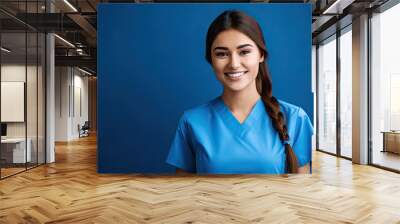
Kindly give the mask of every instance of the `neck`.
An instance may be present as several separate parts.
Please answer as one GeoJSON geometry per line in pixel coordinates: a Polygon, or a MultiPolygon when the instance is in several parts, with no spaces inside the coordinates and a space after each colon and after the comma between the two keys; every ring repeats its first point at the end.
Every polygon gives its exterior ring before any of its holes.
{"type": "Polygon", "coordinates": [[[260,97],[260,95],[257,90],[255,85],[254,84],[254,88],[249,88],[248,90],[236,91],[232,91],[225,89],[224,90],[222,95],[222,99],[224,102],[234,114],[236,112],[243,113],[245,113],[251,110],[260,97]]]}

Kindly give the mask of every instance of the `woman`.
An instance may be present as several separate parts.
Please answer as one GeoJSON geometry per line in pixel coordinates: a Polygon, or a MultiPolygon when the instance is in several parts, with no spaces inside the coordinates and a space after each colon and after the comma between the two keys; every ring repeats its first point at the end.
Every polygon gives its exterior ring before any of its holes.
{"type": "Polygon", "coordinates": [[[272,95],[272,85],[270,76],[266,66],[267,52],[262,32],[258,24],[254,19],[240,11],[225,11],[214,20],[208,30],[206,41],[206,59],[212,66],[217,78],[223,86],[223,92],[221,96],[205,104],[184,112],[181,118],[166,162],[178,168],[176,172],[237,174],[241,173],[256,174],[310,173],[311,151],[311,138],[313,129],[307,114],[300,108],[291,104],[278,100],[272,95]]]}

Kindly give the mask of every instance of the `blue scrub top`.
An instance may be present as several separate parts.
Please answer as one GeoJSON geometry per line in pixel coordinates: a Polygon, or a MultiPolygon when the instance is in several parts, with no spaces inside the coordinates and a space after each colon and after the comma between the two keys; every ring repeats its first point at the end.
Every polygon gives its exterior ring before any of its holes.
{"type": "MultiPolygon", "coordinates": [[[[269,116],[265,110],[263,100],[259,99],[244,122],[240,123],[225,104],[221,97],[217,98],[205,104],[184,112],[179,122],[166,162],[176,167],[189,172],[205,174],[280,174],[285,173],[285,164],[286,156],[284,146],[279,137],[278,133],[275,129],[269,116]]],[[[300,167],[305,165],[311,161],[311,139],[313,132],[313,127],[305,111],[299,107],[279,100],[281,110],[285,117],[289,134],[289,141],[297,157],[300,167]]]]}

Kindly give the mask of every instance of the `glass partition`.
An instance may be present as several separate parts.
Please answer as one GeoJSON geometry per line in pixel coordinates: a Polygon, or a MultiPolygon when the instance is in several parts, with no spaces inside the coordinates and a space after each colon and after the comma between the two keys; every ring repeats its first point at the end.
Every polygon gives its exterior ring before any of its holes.
{"type": "MultiPolygon", "coordinates": [[[[6,14],[0,10],[0,44],[1,48],[0,65],[1,96],[0,101],[1,136],[0,153],[0,179],[29,169],[45,162],[45,61],[46,57],[45,46],[46,42],[45,35],[35,28],[13,17],[13,13],[6,14]]],[[[41,13],[45,12],[44,5],[45,1],[12,1],[5,2],[1,1],[0,6],[9,9],[15,10],[15,13],[22,17],[24,13],[41,13]]]]}
{"type": "Polygon", "coordinates": [[[398,24],[400,20],[400,3],[393,7],[379,14],[375,14],[371,19],[371,38],[372,44],[371,65],[372,69],[371,74],[371,128],[372,152],[371,156],[373,164],[400,171],[400,77],[400,65],[399,61],[400,43],[400,30],[398,24]]]}
{"type": "Polygon", "coordinates": [[[30,159],[27,164],[28,168],[33,167],[37,165],[37,159],[38,155],[37,150],[38,150],[37,143],[37,134],[38,130],[37,121],[37,103],[37,90],[38,62],[38,50],[37,46],[38,38],[37,32],[28,32],[27,35],[27,82],[27,97],[26,101],[27,107],[26,106],[27,114],[27,138],[28,150],[30,150],[30,159]]]}
{"type": "Polygon", "coordinates": [[[1,56],[1,104],[0,108],[1,112],[1,121],[3,128],[1,143],[1,175],[4,177],[20,172],[26,169],[26,162],[30,162],[31,152],[28,146],[28,152],[26,145],[26,108],[25,104],[26,94],[26,77],[27,71],[26,60],[27,56],[26,49],[26,32],[4,33],[1,34],[1,45],[2,49],[1,56]]]}
{"type": "Polygon", "coordinates": [[[319,45],[317,54],[318,54],[318,102],[318,149],[327,152],[336,154],[336,83],[336,34],[319,45]]]}

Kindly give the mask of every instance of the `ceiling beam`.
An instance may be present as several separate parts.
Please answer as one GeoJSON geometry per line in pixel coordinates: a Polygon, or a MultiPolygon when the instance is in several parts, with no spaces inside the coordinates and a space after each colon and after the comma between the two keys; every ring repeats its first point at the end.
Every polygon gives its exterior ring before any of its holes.
{"type": "Polygon", "coordinates": [[[96,46],[97,31],[88,21],[88,20],[81,15],[79,14],[75,14],[67,14],[67,16],[83,29],[85,32],[90,38],[88,38],[86,39],[90,46],[96,46]]]}
{"type": "Polygon", "coordinates": [[[55,56],[55,65],[58,66],[76,66],[87,67],[96,72],[97,71],[96,67],[97,67],[97,59],[89,56],[55,56]]]}

